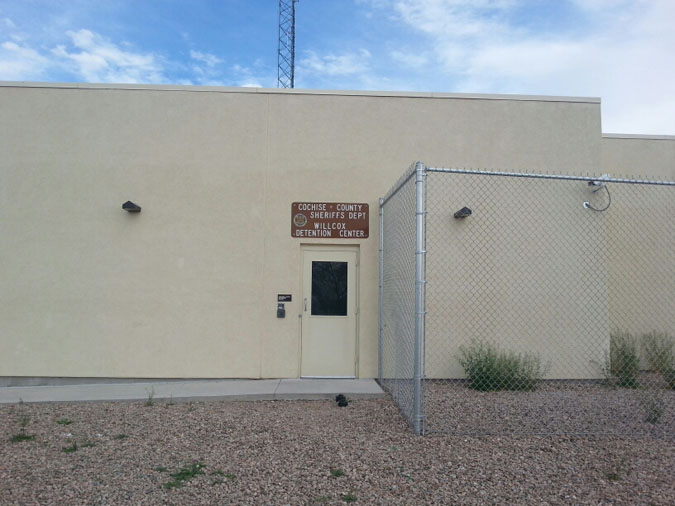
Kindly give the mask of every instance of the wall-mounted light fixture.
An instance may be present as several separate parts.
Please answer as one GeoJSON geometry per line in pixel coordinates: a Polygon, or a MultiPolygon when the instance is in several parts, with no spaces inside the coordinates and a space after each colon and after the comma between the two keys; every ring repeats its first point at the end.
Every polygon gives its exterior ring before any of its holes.
{"type": "Polygon", "coordinates": [[[132,213],[136,213],[141,212],[141,207],[134,203],[130,201],[126,201],[122,206],[122,209],[128,212],[132,213]]]}
{"type": "Polygon", "coordinates": [[[455,219],[460,219],[465,218],[471,215],[472,214],[472,210],[471,209],[467,207],[463,207],[463,208],[456,212],[453,215],[455,219]]]}

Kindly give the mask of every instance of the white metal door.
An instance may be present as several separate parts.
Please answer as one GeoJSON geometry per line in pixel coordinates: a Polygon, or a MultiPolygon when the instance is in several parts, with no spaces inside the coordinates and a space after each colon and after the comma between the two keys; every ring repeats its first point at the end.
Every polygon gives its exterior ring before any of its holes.
{"type": "Polygon", "coordinates": [[[352,378],[356,376],[357,283],[357,250],[338,249],[330,250],[304,249],[303,254],[303,283],[301,355],[301,377],[339,377],[352,378]]]}

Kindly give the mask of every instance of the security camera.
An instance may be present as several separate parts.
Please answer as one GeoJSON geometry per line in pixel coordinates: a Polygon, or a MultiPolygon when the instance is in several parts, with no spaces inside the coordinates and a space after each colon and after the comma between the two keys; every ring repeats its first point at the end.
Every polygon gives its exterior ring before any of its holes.
{"type": "Polygon", "coordinates": [[[610,174],[603,174],[601,177],[596,180],[591,181],[587,182],[589,187],[594,187],[593,192],[594,193],[596,192],[606,185],[606,182],[602,180],[605,179],[605,180],[610,178],[610,174]]]}

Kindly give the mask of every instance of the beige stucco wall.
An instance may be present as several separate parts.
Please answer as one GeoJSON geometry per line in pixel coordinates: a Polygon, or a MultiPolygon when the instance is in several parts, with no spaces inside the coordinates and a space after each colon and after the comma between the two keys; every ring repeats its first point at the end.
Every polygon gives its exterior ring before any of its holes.
{"type": "Polygon", "coordinates": [[[638,135],[604,134],[602,138],[602,156],[601,160],[603,173],[609,173],[615,177],[629,176],[634,177],[643,177],[656,180],[675,181],[675,136],[661,135],[638,135]]]}
{"type": "Polygon", "coordinates": [[[372,378],[377,372],[377,201],[412,161],[419,159],[431,166],[461,166],[530,171],[597,173],[601,163],[600,108],[598,99],[416,94],[393,94],[147,86],[33,85],[4,83],[0,87],[0,203],[2,207],[0,254],[3,288],[0,294],[0,376],[201,377],[296,377],[299,373],[300,335],[301,243],[290,236],[290,206],[293,201],[345,201],[370,203],[370,239],[339,242],[360,247],[359,376],[372,378]],[[276,319],[276,293],[293,293],[286,320],[276,319]],[[144,207],[139,215],[126,214],[120,207],[128,199],[144,207]]]}
{"type": "MultiPolygon", "coordinates": [[[[619,185],[613,184],[611,188],[612,196],[612,207],[608,222],[611,240],[608,246],[612,260],[609,266],[609,305],[612,328],[630,332],[641,342],[643,335],[654,331],[675,336],[675,312],[673,304],[675,281],[675,266],[672,259],[675,248],[675,187],[619,185]]],[[[602,171],[617,177],[628,175],[656,180],[675,181],[675,136],[657,136],[605,134],[602,140],[602,171]]],[[[643,359],[642,367],[647,368],[649,364],[643,359]]]]}

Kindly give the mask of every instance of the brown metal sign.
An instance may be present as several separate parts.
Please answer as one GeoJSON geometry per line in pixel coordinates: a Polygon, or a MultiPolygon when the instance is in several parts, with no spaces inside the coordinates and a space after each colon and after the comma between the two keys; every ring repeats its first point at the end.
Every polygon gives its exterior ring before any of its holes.
{"type": "Polygon", "coordinates": [[[365,203],[331,203],[309,202],[294,202],[292,206],[291,219],[291,231],[292,237],[303,238],[361,239],[368,238],[369,234],[369,205],[365,203]]]}

